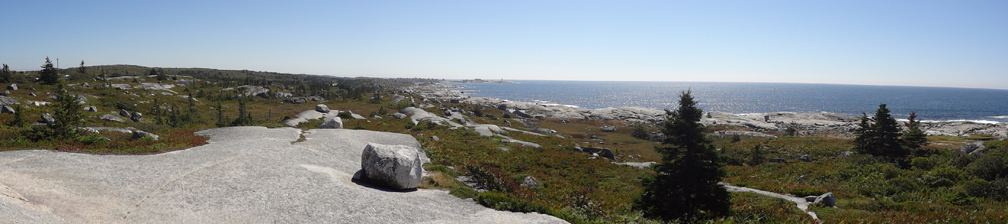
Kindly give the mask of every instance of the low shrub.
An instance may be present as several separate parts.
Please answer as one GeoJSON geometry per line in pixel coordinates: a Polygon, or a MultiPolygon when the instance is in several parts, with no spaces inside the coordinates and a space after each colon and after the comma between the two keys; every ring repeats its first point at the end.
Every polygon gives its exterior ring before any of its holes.
{"type": "Polygon", "coordinates": [[[915,168],[923,170],[930,170],[935,167],[935,162],[929,158],[927,157],[916,157],[911,160],[911,165],[915,168]]]}
{"type": "Polygon", "coordinates": [[[480,204],[493,209],[517,212],[535,212],[545,214],[550,214],[550,209],[545,204],[514,198],[504,193],[491,191],[487,192],[479,193],[476,198],[476,201],[480,204]]]}
{"type": "Polygon", "coordinates": [[[987,197],[991,190],[991,185],[988,181],[981,179],[977,178],[971,180],[965,181],[960,184],[963,188],[970,196],[977,197],[987,197]]]}
{"type": "Polygon", "coordinates": [[[1002,177],[1008,177],[1008,156],[1001,152],[994,152],[985,154],[968,165],[966,167],[967,170],[974,175],[989,181],[1002,177]]]}
{"type": "Polygon", "coordinates": [[[919,187],[917,181],[907,177],[897,177],[887,181],[888,186],[894,188],[894,192],[886,192],[892,194],[899,192],[904,192],[917,191],[919,187]]]}
{"type": "Polygon", "coordinates": [[[818,189],[809,188],[801,187],[795,187],[787,193],[801,197],[810,196],[818,196],[826,193],[826,191],[818,189]]]}
{"type": "Polygon", "coordinates": [[[960,169],[948,166],[943,166],[935,169],[928,173],[937,177],[947,179],[953,182],[957,182],[964,179],[967,174],[960,169]]]}
{"type": "Polygon", "coordinates": [[[77,141],[87,145],[100,146],[106,145],[109,141],[107,138],[97,133],[91,133],[86,135],[82,135],[77,138],[77,141]]]}
{"type": "Polygon", "coordinates": [[[342,119],[353,119],[353,118],[352,114],[346,111],[341,111],[336,115],[342,119]]]}
{"type": "Polygon", "coordinates": [[[967,205],[972,204],[974,203],[974,199],[970,197],[969,196],[966,192],[962,191],[955,191],[955,192],[947,194],[943,200],[948,203],[954,205],[967,205]]]}

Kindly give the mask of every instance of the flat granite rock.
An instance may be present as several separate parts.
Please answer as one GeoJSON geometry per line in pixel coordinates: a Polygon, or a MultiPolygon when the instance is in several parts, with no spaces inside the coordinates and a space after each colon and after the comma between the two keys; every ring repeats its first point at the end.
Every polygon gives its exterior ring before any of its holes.
{"type": "Polygon", "coordinates": [[[200,131],[195,134],[210,137],[208,145],[153,155],[97,155],[39,150],[17,150],[0,152],[0,216],[5,222],[22,223],[343,223],[566,223],[560,219],[543,214],[503,212],[485,208],[468,199],[462,199],[449,195],[447,191],[422,189],[406,192],[387,191],[357,184],[351,181],[352,174],[360,169],[361,150],[370,142],[382,144],[419,145],[410,135],[360,130],[317,129],[304,132],[305,141],[293,143],[303,134],[296,128],[230,127],[200,131]]]}

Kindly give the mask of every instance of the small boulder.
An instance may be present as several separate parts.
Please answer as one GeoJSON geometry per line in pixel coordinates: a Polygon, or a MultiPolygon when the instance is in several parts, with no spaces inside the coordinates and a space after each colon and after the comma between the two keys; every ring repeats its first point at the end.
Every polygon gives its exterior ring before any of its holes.
{"type": "Polygon", "coordinates": [[[6,96],[12,94],[10,91],[5,91],[1,93],[0,94],[1,95],[6,96]]]}
{"type": "Polygon", "coordinates": [[[436,136],[431,136],[433,141],[440,141],[440,139],[436,136]]]}
{"type": "Polygon", "coordinates": [[[350,113],[352,118],[355,119],[366,119],[366,118],[359,114],[353,113],[353,112],[348,110],[347,112],[350,113]]]}
{"type": "Polygon", "coordinates": [[[515,111],[514,114],[517,115],[521,117],[528,118],[532,118],[532,116],[522,111],[515,111]]]}
{"type": "Polygon", "coordinates": [[[403,145],[385,145],[370,143],[363,150],[361,162],[362,172],[361,178],[366,179],[375,184],[386,186],[395,189],[416,189],[420,182],[423,174],[422,163],[418,151],[415,147],[403,145]]]}
{"type": "Polygon", "coordinates": [[[599,156],[610,159],[615,160],[615,156],[613,152],[609,149],[607,148],[602,148],[586,147],[582,149],[583,151],[589,153],[593,153],[593,155],[599,156]]]}
{"type": "Polygon", "coordinates": [[[984,149],[984,145],[980,142],[971,142],[973,143],[964,144],[960,149],[960,153],[963,154],[968,155],[972,155],[976,153],[981,153],[984,149]]]}
{"type": "Polygon", "coordinates": [[[291,97],[283,100],[283,102],[295,104],[302,104],[307,102],[307,99],[303,97],[291,97]]]}
{"type": "Polygon", "coordinates": [[[7,105],[3,105],[1,109],[0,107],[0,114],[14,114],[16,113],[15,109],[7,105]]]}
{"type": "Polygon", "coordinates": [[[129,118],[130,116],[131,118],[131,113],[124,109],[121,109],[119,113],[120,116],[129,118]]]}
{"type": "Polygon", "coordinates": [[[382,119],[382,117],[378,115],[374,115],[373,118],[375,120],[382,119]]]}
{"type": "Polygon", "coordinates": [[[131,120],[135,122],[141,122],[142,120],[143,115],[139,112],[133,112],[131,116],[130,117],[131,120]]]}
{"type": "Polygon", "coordinates": [[[520,185],[520,186],[532,188],[539,188],[540,186],[537,179],[531,176],[526,176],[524,180],[520,185]]]}
{"type": "Polygon", "coordinates": [[[8,91],[9,90],[18,90],[18,88],[16,84],[17,83],[13,83],[7,86],[8,91]]]}
{"type": "Polygon", "coordinates": [[[88,88],[92,87],[91,86],[89,83],[85,82],[82,84],[82,87],[88,88]]]}
{"type": "Polygon", "coordinates": [[[601,129],[601,131],[606,132],[614,132],[616,131],[616,127],[614,126],[606,126],[601,129]]]}
{"type": "Polygon", "coordinates": [[[343,127],[343,123],[341,118],[339,117],[332,117],[324,121],[319,127],[319,128],[326,129],[342,129],[343,127]]]}
{"type": "Polygon", "coordinates": [[[100,119],[104,121],[121,122],[125,122],[125,120],[113,114],[107,114],[100,116],[100,119]]]}
{"type": "Polygon", "coordinates": [[[38,97],[36,96],[38,95],[33,92],[29,92],[29,94],[28,95],[32,97],[38,97]]]}
{"type": "Polygon", "coordinates": [[[830,192],[824,194],[817,197],[813,203],[822,203],[822,204],[830,207],[834,207],[836,202],[834,195],[830,192]]]}
{"type": "Polygon", "coordinates": [[[849,156],[857,153],[850,151],[842,151],[839,156],[840,157],[844,157],[849,156]]]}
{"type": "Polygon", "coordinates": [[[48,113],[43,113],[39,121],[40,122],[48,124],[51,124],[55,122],[54,118],[53,118],[52,114],[48,113]]]}
{"type": "Polygon", "coordinates": [[[407,116],[405,114],[401,113],[397,113],[399,112],[392,114],[391,116],[396,118],[399,119],[405,119],[407,116]]]}
{"type": "Polygon", "coordinates": [[[159,140],[159,136],[156,135],[151,133],[140,130],[133,130],[132,133],[131,139],[133,140],[137,140],[142,139],[146,137],[150,137],[154,140],[156,141],[159,140]]]}
{"type": "Polygon", "coordinates": [[[94,106],[85,106],[83,109],[90,112],[97,112],[97,108],[94,106]]]}
{"type": "Polygon", "coordinates": [[[323,104],[319,104],[315,106],[315,110],[321,113],[329,113],[330,111],[330,110],[327,105],[323,104]]]}
{"type": "Polygon", "coordinates": [[[810,158],[807,154],[800,156],[796,159],[798,160],[806,162],[812,162],[812,160],[810,158]]]}
{"type": "Polygon", "coordinates": [[[497,107],[497,109],[502,110],[507,110],[507,105],[505,104],[499,104],[497,107]]]}

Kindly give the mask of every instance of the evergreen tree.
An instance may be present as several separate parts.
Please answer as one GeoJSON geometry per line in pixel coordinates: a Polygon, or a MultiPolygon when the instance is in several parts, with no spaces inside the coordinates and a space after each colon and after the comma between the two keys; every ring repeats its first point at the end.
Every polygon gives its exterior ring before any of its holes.
{"type": "Polygon", "coordinates": [[[909,153],[901,144],[899,129],[896,121],[889,113],[890,111],[886,108],[886,104],[880,104],[873,118],[869,118],[863,114],[859,128],[855,130],[855,149],[860,153],[864,153],[879,156],[884,156],[893,160],[905,158],[909,153]]]}
{"type": "Polygon", "coordinates": [[[653,166],[657,174],[642,178],[643,191],[639,198],[634,198],[634,208],[640,210],[648,217],[656,217],[666,220],[682,219],[689,220],[706,219],[726,215],[730,207],[730,195],[719,183],[726,174],[723,168],[723,158],[714,148],[710,140],[706,138],[703,132],[706,128],[699,123],[703,112],[701,108],[697,108],[689,90],[680,95],[679,108],[675,111],[666,111],[666,120],[661,131],[668,137],[663,141],[664,147],[654,147],[661,155],[662,162],[653,166]]]}
{"type": "Polygon", "coordinates": [[[23,106],[20,104],[16,104],[12,106],[15,110],[14,117],[10,122],[9,125],[13,127],[22,128],[28,125],[29,121],[25,118],[25,114],[27,114],[28,113],[27,108],[23,106]]]}
{"type": "Polygon", "coordinates": [[[11,79],[12,74],[7,64],[3,64],[2,68],[0,68],[0,83],[4,83],[11,82],[12,78],[11,79]]]}
{"type": "Polygon", "coordinates": [[[189,90],[190,89],[186,89],[186,91],[188,98],[188,111],[187,120],[188,122],[192,122],[199,118],[199,114],[197,109],[195,106],[195,100],[192,94],[189,90]]]}
{"type": "Polygon", "coordinates": [[[57,91],[57,97],[53,105],[53,118],[55,122],[46,125],[52,130],[53,138],[64,140],[72,140],[77,138],[79,134],[77,127],[81,125],[83,116],[81,112],[82,105],[77,102],[77,97],[69,93],[62,84],[60,84],[57,91]]]}
{"type": "Polygon", "coordinates": [[[224,110],[221,104],[218,101],[215,108],[217,112],[217,120],[218,120],[216,124],[217,127],[227,127],[228,125],[228,120],[224,115],[224,110]]]}
{"type": "Polygon", "coordinates": [[[82,74],[86,74],[86,70],[85,65],[83,59],[80,64],[80,67],[78,68],[78,72],[82,74]]]}
{"type": "Polygon", "coordinates": [[[243,98],[239,100],[239,114],[237,118],[233,121],[231,125],[234,126],[242,126],[249,125],[252,123],[252,119],[251,114],[247,111],[246,104],[246,100],[247,99],[243,98]]]}
{"type": "Polygon", "coordinates": [[[902,138],[902,142],[906,148],[910,150],[917,149],[928,144],[927,142],[926,135],[919,127],[921,122],[916,120],[917,115],[914,111],[909,114],[908,122],[906,123],[907,131],[903,133],[902,138]]]}
{"type": "Polygon", "coordinates": [[[47,85],[51,85],[55,84],[59,82],[59,77],[56,70],[53,65],[50,59],[47,56],[45,64],[41,66],[42,70],[40,72],[39,76],[39,80],[42,84],[47,85]]]}
{"type": "Polygon", "coordinates": [[[155,76],[157,80],[162,81],[167,80],[167,76],[163,73],[159,73],[158,71],[153,68],[152,67],[148,74],[148,76],[155,76]]]}
{"type": "Polygon", "coordinates": [[[763,163],[767,161],[764,154],[766,153],[762,151],[762,144],[756,144],[750,152],[749,162],[748,160],[747,164],[754,167],[763,163]]]}

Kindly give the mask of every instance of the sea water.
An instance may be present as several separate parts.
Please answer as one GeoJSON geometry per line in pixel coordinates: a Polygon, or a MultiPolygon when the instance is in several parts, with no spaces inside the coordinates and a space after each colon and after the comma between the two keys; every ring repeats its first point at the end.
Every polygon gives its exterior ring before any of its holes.
{"type": "Polygon", "coordinates": [[[760,83],[678,82],[591,81],[556,81],[520,80],[515,83],[459,83],[467,96],[487,97],[526,102],[567,105],[590,109],[633,106],[660,109],[671,109],[677,106],[680,93],[689,89],[700,107],[707,111],[718,111],[734,113],[759,113],[782,112],[807,113],[831,113],[860,116],[865,113],[871,116],[880,104],[885,104],[895,118],[906,118],[910,112],[916,112],[920,120],[966,120],[992,122],[1008,122],[1008,90],[959,88],[852,85],[828,84],[760,83]]]}

